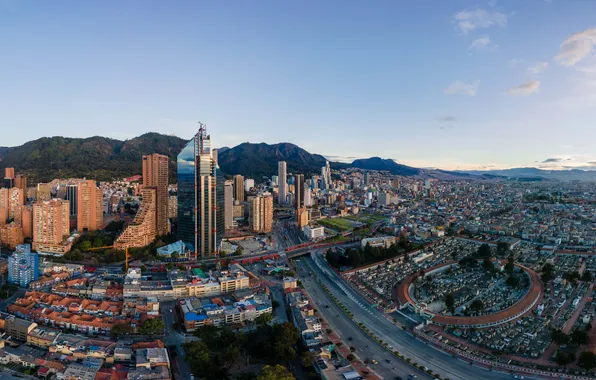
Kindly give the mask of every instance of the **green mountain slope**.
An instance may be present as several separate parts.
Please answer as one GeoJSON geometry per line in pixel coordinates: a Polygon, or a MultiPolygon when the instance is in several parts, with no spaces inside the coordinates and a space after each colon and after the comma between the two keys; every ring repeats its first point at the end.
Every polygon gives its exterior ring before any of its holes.
{"type": "Polygon", "coordinates": [[[28,142],[21,146],[0,150],[0,169],[7,167],[15,167],[17,172],[26,174],[30,183],[49,181],[55,178],[84,177],[99,180],[107,180],[140,174],[142,170],[142,155],[156,153],[167,155],[173,160],[170,164],[170,179],[175,183],[175,157],[187,141],[177,137],[163,135],[155,133],[148,133],[130,140],[122,141],[102,137],[78,138],[53,137],[40,139],[28,142]]]}

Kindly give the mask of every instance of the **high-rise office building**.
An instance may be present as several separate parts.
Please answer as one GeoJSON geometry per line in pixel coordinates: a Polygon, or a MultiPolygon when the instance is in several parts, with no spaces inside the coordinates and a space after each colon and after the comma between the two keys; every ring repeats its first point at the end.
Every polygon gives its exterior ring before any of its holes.
{"type": "Polygon", "coordinates": [[[295,195],[294,200],[294,206],[297,210],[304,206],[304,175],[302,174],[296,174],[295,176],[294,187],[294,191],[295,195]]]}
{"type": "Polygon", "coordinates": [[[20,188],[25,194],[27,190],[27,178],[25,175],[21,174],[17,174],[14,179],[14,187],[20,188]]]}
{"type": "Polygon", "coordinates": [[[252,196],[248,198],[249,208],[249,223],[251,231],[258,233],[268,233],[272,231],[273,209],[273,198],[271,194],[265,193],[264,195],[252,196]]]}
{"type": "Polygon", "coordinates": [[[38,254],[31,252],[31,246],[28,244],[21,244],[16,247],[16,251],[8,259],[8,270],[9,272],[8,281],[13,284],[25,287],[31,282],[37,280],[39,277],[39,261],[38,254]]]}
{"type": "Polygon", "coordinates": [[[21,217],[22,207],[25,203],[25,191],[19,188],[14,187],[9,190],[9,201],[8,218],[17,221],[20,225],[21,221],[21,217]]]}
{"type": "Polygon", "coordinates": [[[297,223],[299,228],[301,229],[307,225],[308,225],[309,220],[308,219],[308,211],[305,206],[297,210],[297,223]]]}
{"type": "Polygon", "coordinates": [[[21,225],[23,230],[23,234],[24,238],[29,238],[30,240],[33,236],[33,214],[32,207],[30,206],[23,206],[21,214],[21,225]]]}
{"type": "Polygon", "coordinates": [[[154,187],[145,187],[142,191],[142,202],[132,223],[128,225],[121,235],[114,241],[114,248],[121,249],[139,247],[145,247],[154,241],[156,236],[156,219],[157,189],[154,187]]]}
{"type": "Polygon", "coordinates": [[[235,175],[234,178],[234,199],[238,201],[242,202],[245,200],[244,185],[244,177],[241,175],[235,175]]]}
{"type": "Polygon", "coordinates": [[[206,257],[216,255],[223,239],[225,227],[225,203],[224,190],[225,184],[223,175],[212,155],[211,138],[207,134],[205,125],[200,124],[199,132],[187,144],[177,157],[178,193],[178,236],[196,256],[206,257]]]}
{"type": "Polygon", "coordinates": [[[12,188],[14,186],[15,170],[15,169],[11,167],[7,167],[6,169],[5,167],[5,172],[4,181],[6,185],[8,188],[12,188]]]}
{"type": "Polygon", "coordinates": [[[9,249],[14,250],[19,244],[23,244],[24,242],[23,230],[22,226],[14,222],[10,223],[0,227],[0,242],[3,246],[7,246],[9,249]]]}
{"type": "Polygon", "coordinates": [[[225,208],[225,229],[231,229],[233,226],[233,215],[234,193],[233,189],[234,181],[226,181],[225,184],[224,201],[225,205],[224,210],[225,208]]]}
{"type": "Polygon", "coordinates": [[[364,186],[368,186],[369,184],[369,175],[368,171],[365,171],[364,174],[364,186]]]}
{"type": "Polygon", "coordinates": [[[7,221],[10,207],[9,196],[9,189],[5,188],[0,188],[0,227],[4,225],[7,221]]]}
{"type": "MultiPolygon", "coordinates": [[[[77,190],[76,201],[77,231],[82,232],[100,230],[103,226],[103,191],[96,186],[96,182],[92,180],[83,180],[78,183],[77,190]]],[[[72,204],[71,200],[68,200],[70,206],[72,204]]],[[[67,187],[67,197],[69,188],[71,187],[67,187]]],[[[69,211],[72,215],[72,210],[69,211]]]]}
{"type": "Polygon", "coordinates": [[[311,207],[312,205],[312,191],[309,186],[304,191],[304,206],[307,207],[311,207]]]}
{"type": "Polygon", "coordinates": [[[5,176],[4,178],[8,180],[13,180],[15,177],[15,169],[12,167],[6,167],[5,170],[5,176]]]}
{"type": "Polygon", "coordinates": [[[168,218],[175,219],[177,219],[178,213],[178,200],[177,195],[170,195],[168,198],[168,218]]]}
{"type": "Polygon", "coordinates": [[[391,194],[385,191],[383,191],[379,193],[378,198],[378,205],[381,206],[386,206],[390,204],[391,202],[391,194]]]}
{"type": "Polygon", "coordinates": [[[69,227],[70,213],[70,209],[68,201],[57,199],[52,200],[37,202],[33,205],[33,250],[37,251],[41,250],[45,251],[54,252],[62,251],[62,247],[65,240],[69,235],[70,231],[69,227]]]}
{"type": "Polygon", "coordinates": [[[279,161],[278,164],[278,201],[280,205],[285,205],[288,191],[287,188],[287,166],[285,161],[279,161]]]}
{"type": "Polygon", "coordinates": [[[255,187],[255,183],[254,179],[245,179],[244,183],[244,187],[246,192],[250,191],[251,188],[255,187]]]}
{"type": "Polygon", "coordinates": [[[39,183],[38,185],[37,183],[36,194],[36,200],[39,201],[49,201],[51,197],[51,188],[49,183],[39,183]]]}
{"type": "Polygon", "coordinates": [[[65,199],[69,201],[70,210],[70,214],[72,218],[77,216],[78,208],[78,202],[77,198],[78,188],[78,184],[68,184],[65,189],[65,199]]]}
{"type": "Polygon", "coordinates": [[[143,187],[156,187],[156,230],[158,235],[164,235],[170,232],[167,215],[168,211],[168,168],[169,160],[168,156],[157,154],[152,154],[143,156],[143,163],[142,167],[143,171],[143,187]]]}

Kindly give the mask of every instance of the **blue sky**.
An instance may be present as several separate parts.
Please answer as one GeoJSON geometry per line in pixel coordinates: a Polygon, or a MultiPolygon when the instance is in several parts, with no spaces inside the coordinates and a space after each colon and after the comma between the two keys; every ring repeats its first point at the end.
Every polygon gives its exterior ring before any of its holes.
{"type": "Polygon", "coordinates": [[[191,138],[199,120],[206,123],[216,146],[232,146],[242,142],[293,142],[310,151],[334,157],[365,157],[377,155],[415,166],[453,169],[534,166],[557,168],[596,168],[596,127],[596,1],[533,0],[515,1],[274,1],[36,1],[0,0],[0,146],[13,146],[44,136],[84,137],[98,135],[124,139],[151,131],[191,138]]]}

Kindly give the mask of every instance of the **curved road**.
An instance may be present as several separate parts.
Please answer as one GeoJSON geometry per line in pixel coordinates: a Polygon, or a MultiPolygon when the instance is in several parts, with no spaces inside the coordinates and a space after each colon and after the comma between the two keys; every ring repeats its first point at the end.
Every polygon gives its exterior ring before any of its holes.
{"type": "Polygon", "coordinates": [[[367,358],[377,360],[379,364],[371,366],[377,374],[381,375],[386,379],[392,379],[397,376],[399,376],[405,379],[409,374],[414,373],[421,379],[431,379],[432,377],[397,358],[389,352],[361,330],[342,310],[330,297],[316,280],[310,276],[310,266],[302,261],[297,265],[298,273],[303,285],[311,297],[315,305],[332,329],[341,337],[345,344],[356,348],[355,354],[363,361],[367,358]]]}
{"type": "Polygon", "coordinates": [[[353,313],[357,321],[361,322],[395,349],[401,352],[406,356],[427,367],[444,378],[465,380],[474,379],[498,379],[511,378],[510,374],[490,371],[476,366],[438,350],[421,341],[393,324],[380,312],[373,308],[336,273],[331,270],[321,254],[314,254],[305,260],[316,274],[342,304],[353,313]]]}

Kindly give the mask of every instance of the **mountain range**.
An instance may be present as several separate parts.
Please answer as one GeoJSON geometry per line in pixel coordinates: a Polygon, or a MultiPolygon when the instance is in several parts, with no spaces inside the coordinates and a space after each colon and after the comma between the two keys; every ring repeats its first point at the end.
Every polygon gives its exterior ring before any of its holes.
{"type": "MultiPolygon", "coordinates": [[[[170,157],[170,183],[176,183],[176,156],[188,141],[174,136],[151,133],[147,133],[132,139],[124,141],[97,136],[86,138],[47,137],[28,142],[18,147],[0,147],[0,169],[7,167],[15,167],[16,171],[27,175],[29,183],[46,182],[55,178],[84,177],[100,180],[108,180],[126,177],[141,173],[143,155],[154,153],[164,154],[170,157]]],[[[218,162],[223,172],[229,175],[238,174],[257,179],[276,174],[278,161],[287,161],[287,173],[320,174],[321,168],[327,160],[321,154],[313,154],[293,144],[284,142],[276,144],[254,143],[243,143],[234,147],[223,147],[219,149],[218,162]]],[[[400,164],[391,159],[372,157],[365,159],[357,159],[350,163],[330,162],[330,166],[335,169],[354,168],[369,170],[385,170],[397,175],[444,179],[478,178],[487,179],[502,177],[518,179],[596,180],[596,171],[592,172],[579,170],[559,171],[549,171],[532,168],[520,168],[503,170],[455,172],[436,169],[416,168],[400,164]]]]}

